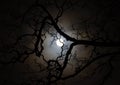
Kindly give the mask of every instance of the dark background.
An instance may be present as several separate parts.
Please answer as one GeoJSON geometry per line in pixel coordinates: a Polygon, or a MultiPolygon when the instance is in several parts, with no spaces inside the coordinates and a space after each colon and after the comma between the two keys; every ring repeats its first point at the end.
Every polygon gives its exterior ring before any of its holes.
{"type": "MultiPolygon", "coordinates": [[[[7,57],[7,62],[9,59],[9,57],[7,53],[8,50],[11,49],[12,45],[11,45],[16,39],[19,35],[23,34],[27,30],[24,23],[21,23],[21,19],[22,15],[25,11],[34,1],[35,0],[2,0],[4,1],[0,1],[0,57],[2,58],[3,56],[7,57]]],[[[85,6],[83,10],[87,10],[87,12],[81,11],[85,13],[80,13],[85,16],[85,17],[89,15],[89,16],[94,16],[97,11],[100,10],[105,9],[106,11],[98,13],[100,14],[100,16],[98,22],[99,27],[102,26],[102,22],[106,21],[110,22],[109,23],[106,28],[107,28],[106,31],[108,30],[111,34],[110,33],[111,38],[115,40],[116,41],[120,41],[119,32],[120,34],[120,4],[119,4],[120,2],[116,0],[111,1],[103,0],[90,0],[92,1],[87,1],[87,6],[85,6]],[[106,6],[110,4],[111,3],[113,4],[108,7],[109,8],[103,8],[106,6]],[[90,15],[88,14],[86,14],[90,11],[90,15]],[[113,22],[115,20],[118,22],[113,22]],[[112,10],[109,9],[112,8],[112,10]]],[[[29,80],[29,77],[26,78],[22,76],[26,76],[24,73],[19,74],[19,70],[26,69],[28,68],[23,66],[25,65],[23,64],[17,64],[13,66],[11,64],[7,65],[4,65],[0,64],[0,85],[2,85],[4,81],[4,84],[5,85],[13,85],[13,82],[16,82],[15,85],[19,85],[19,82],[25,81],[29,80]],[[5,83],[5,82],[9,81],[11,83],[5,83]]],[[[120,85],[120,58],[115,58],[113,61],[114,70],[106,82],[105,85],[120,85]]],[[[95,74],[97,75],[90,79],[80,80],[76,77],[72,79],[67,80],[66,83],[68,85],[89,85],[94,85],[98,83],[101,79],[100,80],[101,76],[97,74],[95,74]]],[[[79,13],[79,11],[72,15],[75,15],[77,18],[76,13],[80,14],[79,13]]],[[[80,10],[78,5],[77,11],[78,10],[80,10]]],[[[73,10],[72,12],[77,9],[70,9],[73,10]]],[[[69,17],[71,17],[71,15],[66,16],[69,17]]],[[[31,76],[32,75],[27,75],[27,76],[31,76]]],[[[104,71],[103,71],[104,73],[107,69],[104,71]]],[[[69,22],[69,19],[68,20],[69,22]]]]}

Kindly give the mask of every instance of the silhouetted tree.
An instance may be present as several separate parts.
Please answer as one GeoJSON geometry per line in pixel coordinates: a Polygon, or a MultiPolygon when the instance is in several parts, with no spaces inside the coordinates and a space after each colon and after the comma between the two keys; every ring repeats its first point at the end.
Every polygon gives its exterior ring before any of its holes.
{"type": "MultiPolygon", "coordinates": [[[[88,79],[100,73],[104,72],[103,75],[102,80],[98,83],[100,84],[104,84],[105,80],[107,80],[110,75],[112,72],[113,68],[113,64],[112,64],[114,60],[115,59],[120,56],[120,38],[118,34],[116,33],[119,33],[118,26],[116,25],[111,25],[115,23],[115,24],[119,23],[119,22],[115,14],[115,9],[119,8],[118,6],[118,2],[113,1],[109,1],[109,3],[105,2],[100,2],[94,1],[99,7],[95,9],[95,13],[91,16],[87,18],[81,17],[77,23],[74,23],[70,25],[71,27],[66,29],[63,24],[61,20],[65,21],[63,20],[66,18],[62,18],[66,12],[71,11],[70,13],[77,8],[82,10],[83,9],[87,7],[89,7],[89,2],[88,0],[84,1],[77,0],[71,1],[73,0],[48,0],[44,1],[40,0],[36,0],[19,18],[20,18],[20,22],[18,23],[21,23],[26,26],[27,30],[26,33],[21,34],[17,39],[14,44],[10,45],[9,49],[7,51],[6,55],[4,55],[4,51],[1,55],[0,63],[2,67],[0,68],[3,68],[3,66],[7,66],[12,64],[21,63],[25,64],[26,61],[32,56],[36,58],[37,59],[30,59],[37,65],[37,69],[32,72],[29,70],[24,73],[26,74],[30,72],[31,74],[38,73],[40,74],[39,78],[30,78],[27,82],[27,80],[21,84],[24,85],[46,85],[57,84],[62,80],[66,80],[72,78],[81,74],[86,74],[88,79]],[[52,48],[52,47],[56,41],[56,40],[60,40],[62,38],[64,39],[63,46],[60,47],[58,55],[51,55],[46,53],[49,52],[45,50],[50,47],[52,51],[58,49],[52,48]],[[88,51],[83,54],[81,53],[83,52],[80,51],[84,49],[88,51]],[[115,28],[118,31],[113,32],[115,28]],[[48,48],[47,44],[51,45],[48,48]],[[56,56],[54,57],[49,58],[51,57],[50,56],[56,56]],[[68,75],[65,73],[68,72],[68,75]],[[68,71],[71,70],[71,72],[68,71]],[[82,55],[83,57],[80,56],[82,55]]],[[[1,84],[4,85],[5,83],[1,84]]]]}

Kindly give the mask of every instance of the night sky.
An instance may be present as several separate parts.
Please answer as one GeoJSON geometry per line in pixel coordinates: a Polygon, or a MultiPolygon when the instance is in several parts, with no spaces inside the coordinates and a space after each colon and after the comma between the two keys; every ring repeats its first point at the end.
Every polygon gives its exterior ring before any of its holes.
{"type": "MultiPolygon", "coordinates": [[[[54,60],[61,55],[62,48],[63,50],[64,48],[62,56],[59,61],[60,65],[64,67],[63,63],[67,52],[72,42],[71,40],[68,40],[57,32],[50,20],[46,21],[47,25],[43,28],[42,33],[40,38],[44,39],[42,46],[38,43],[38,50],[41,50],[43,45],[44,48],[41,56],[37,55],[35,51],[26,57],[27,56],[21,53],[33,52],[30,49],[34,49],[37,38],[35,36],[19,37],[25,34],[30,34],[34,32],[34,26],[37,31],[43,22],[39,21],[43,19],[43,17],[48,15],[44,11],[39,8],[35,7],[36,8],[30,8],[35,2],[35,0],[4,0],[0,2],[0,85],[51,85],[48,83],[49,68],[48,64],[49,60],[54,60]],[[56,42],[59,38],[63,40],[59,42],[65,44],[59,47],[56,42]],[[40,24],[36,24],[35,19],[37,22],[37,18],[40,24]],[[18,41],[16,45],[17,39],[18,41]]],[[[38,0],[37,4],[38,3],[43,5],[49,12],[53,18],[56,18],[57,14],[63,10],[62,15],[58,18],[58,22],[56,22],[60,29],[69,36],[75,39],[79,40],[83,40],[99,42],[104,42],[108,43],[111,42],[115,42],[119,43],[120,41],[120,0],[108,0],[110,1],[104,0],[38,0]],[[63,9],[59,7],[64,3],[63,9]]],[[[77,69],[84,67],[85,64],[98,56],[103,57],[102,54],[111,53],[112,55],[109,60],[109,57],[102,58],[92,63],[86,68],[75,76],[67,79],[58,79],[56,83],[59,85],[120,85],[120,53],[114,54],[114,52],[120,52],[120,46],[119,44],[114,47],[115,43],[113,46],[101,46],[95,47],[91,45],[79,44],[74,46],[68,59],[69,61],[66,67],[63,72],[62,77],[68,76],[77,72],[77,69]],[[92,54],[93,50],[95,52],[92,54]]],[[[38,30],[35,34],[39,34],[38,30]]],[[[54,83],[50,84],[53,85],[57,85],[54,83]]],[[[42,44],[42,41],[38,42],[42,44]]]]}

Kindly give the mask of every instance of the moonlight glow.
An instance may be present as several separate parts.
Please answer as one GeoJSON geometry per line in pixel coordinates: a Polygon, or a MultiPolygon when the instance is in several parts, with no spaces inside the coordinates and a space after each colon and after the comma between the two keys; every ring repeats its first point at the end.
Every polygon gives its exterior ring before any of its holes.
{"type": "Polygon", "coordinates": [[[59,47],[63,46],[64,41],[62,40],[64,39],[57,39],[56,42],[57,46],[59,46],[59,47]]]}

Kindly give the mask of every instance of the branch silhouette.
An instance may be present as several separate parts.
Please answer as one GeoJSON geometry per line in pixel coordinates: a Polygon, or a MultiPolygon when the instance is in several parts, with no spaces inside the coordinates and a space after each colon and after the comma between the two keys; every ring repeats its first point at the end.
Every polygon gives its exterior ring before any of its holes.
{"type": "MultiPolygon", "coordinates": [[[[107,79],[112,72],[113,69],[112,62],[113,59],[120,56],[120,42],[119,37],[118,41],[112,40],[109,38],[108,34],[105,30],[105,27],[108,22],[107,21],[103,22],[105,24],[100,23],[102,26],[97,25],[97,23],[98,17],[101,11],[105,11],[110,6],[105,6],[104,9],[103,9],[96,13],[94,25],[97,27],[99,27],[99,31],[95,31],[95,34],[92,35],[92,34],[89,27],[90,23],[87,23],[94,17],[91,17],[88,19],[81,20],[80,25],[84,24],[85,26],[84,31],[80,33],[80,28],[78,29],[72,25],[72,29],[76,33],[72,33],[76,36],[68,35],[67,32],[63,30],[65,29],[60,24],[60,19],[66,11],[70,9],[80,3],[80,1],[79,0],[73,1],[69,0],[61,1],[53,0],[53,4],[51,0],[45,3],[39,3],[39,0],[36,0],[35,3],[30,6],[23,14],[22,19],[21,17],[21,22],[26,24],[28,25],[30,30],[32,30],[32,33],[27,33],[19,36],[15,41],[15,42],[10,49],[7,54],[9,54],[6,56],[12,55],[12,57],[7,61],[3,59],[0,59],[0,64],[3,65],[8,65],[12,63],[13,64],[20,62],[20,63],[24,63],[33,55],[36,57],[41,59],[42,60],[38,63],[36,60],[35,64],[37,64],[40,69],[39,73],[43,74],[42,73],[44,70],[46,73],[44,79],[41,78],[30,80],[31,82],[29,85],[33,85],[32,83],[33,81],[35,85],[47,85],[56,84],[61,80],[66,80],[74,77],[78,75],[83,72],[86,68],[88,68],[93,64],[98,61],[101,62],[100,65],[97,64],[96,70],[92,72],[93,73],[92,77],[95,73],[95,71],[102,67],[104,67],[107,63],[110,68],[109,70],[104,77],[102,83],[100,81],[100,84],[104,84],[107,79]],[[70,42],[70,45],[66,45],[66,43],[63,43],[63,46],[61,46],[59,51],[60,55],[57,55],[54,60],[49,57],[52,55],[47,54],[45,49],[50,47],[47,47],[46,42],[46,41],[51,39],[47,38],[48,35],[52,37],[53,39],[52,41],[48,41],[48,43],[51,43],[51,47],[57,39],[59,39],[57,34],[58,34],[66,40],[66,42],[70,42]],[[80,56],[80,50],[75,48],[80,46],[84,46],[85,49],[90,48],[90,55],[87,55],[87,59],[79,57],[77,56],[80,56]],[[66,76],[65,74],[65,70],[69,68],[67,67],[70,66],[74,68],[74,72],[66,76]],[[49,7],[50,6],[54,6],[57,10],[57,11],[54,17],[49,7]],[[27,46],[26,42],[27,42],[28,37],[33,38],[35,39],[33,39],[28,42],[33,45],[33,47],[27,46]],[[43,71],[41,62],[44,62],[45,65],[43,65],[44,69],[43,71]],[[77,63],[76,65],[72,65],[69,63],[73,62],[77,63]],[[85,37],[83,34],[84,32],[86,35],[85,37]],[[109,50],[110,49],[113,51],[108,52],[109,50]],[[62,4],[58,3],[62,1],[62,4]],[[77,49],[79,53],[76,52],[77,49]],[[103,59],[105,60],[103,62],[102,58],[103,59]],[[104,34],[104,37],[100,37],[103,36],[104,34]],[[77,36],[77,38],[74,37],[77,36]],[[81,39],[78,38],[81,37],[81,39]],[[24,42],[21,41],[23,40],[24,42]],[[107,49],[108,51],[105,50],[107,49]]],[[[27,85],[29,84],[23,82],[23,85],[27,85]]],[[[85,2],[83,5],[87,4],[85,2]]],[[[53,50],[52,48],[49,50],[53,50]]]]}

